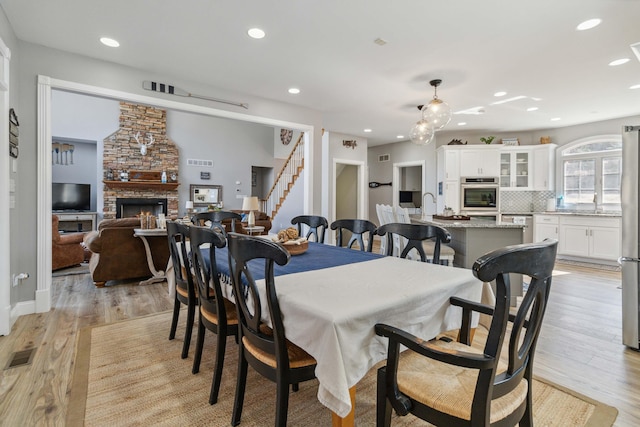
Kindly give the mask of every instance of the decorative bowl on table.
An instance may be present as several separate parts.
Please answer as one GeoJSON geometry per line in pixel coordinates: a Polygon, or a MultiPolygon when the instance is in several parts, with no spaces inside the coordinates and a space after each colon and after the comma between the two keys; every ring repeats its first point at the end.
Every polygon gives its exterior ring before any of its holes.
{"type": "Polygon", "coordinates": [[[293,256],[302,254],[308,250],[308,242],[306,238],[299,238],[301,239],[290,240],[286,242],[280,242],[283,246],[289,253],[289,254],[293,256]]]}

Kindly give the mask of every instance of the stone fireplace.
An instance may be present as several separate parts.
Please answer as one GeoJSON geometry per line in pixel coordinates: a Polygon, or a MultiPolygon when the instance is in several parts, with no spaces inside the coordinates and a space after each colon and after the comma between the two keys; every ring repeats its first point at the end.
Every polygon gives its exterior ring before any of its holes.
{"type": "Polygon", "coordinates": [[[116,198],[116,218],[120,218],[135,217],[142,213],[146,213],[151,214],[157,217],[159,214],[163,213],[167,215],[167,198],[116,198]]]}
{"type": "Polygon", "coordinates": [[[169,218],[178,216],[178,198],[179,154],[177,146],[166,135],[166,110],[143,105],[120,102],[119,129],[103,140],[104,202],[104,219],[111,219],[124,216],[135,216],[141,212],[141,207],[147,206],[144,212],[164,212],[169,218]],[[120,174],[124,171],[129,173],[129,182],[120,181],[120,174]],[[166,172],[167,182],[163,183],[158,179],[148,177],[159,177],[162,171],[166,172]],[[140,143],[147,144],[145,149],[141,149],[140,143]],[[132,170],[140,173],[133,174],[132,170]],[[140,179],[135,176],[142,175],[140,179]]]}

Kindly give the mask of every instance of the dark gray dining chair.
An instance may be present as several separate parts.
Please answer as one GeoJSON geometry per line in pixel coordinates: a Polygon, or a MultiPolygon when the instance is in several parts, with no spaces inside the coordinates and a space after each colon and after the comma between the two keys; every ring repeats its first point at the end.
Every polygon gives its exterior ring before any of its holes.
{"type": "Polygon", "coordinates": [[[445,337],[428,341],[393,326],[382,324],[375,324],[375,333],[389,339],[387,364],[378,370],[377,405],[377,427],[390,426],[392,408],[400,416],[411,414],[437,426],[500,427],[533,426],[532,411],[533,362],[535,350],[550,291],[558,241],[549,239],[540,243],[513,245],[493,251],[477,259],[472,268],[474,276],[483,282],[496,282],[496,305],[490,306],[456,297],[450,297],[450,305],[462,308],[462,320],[457,342],[445,337]],[[516,314],[510,314],[510,297],[509,272],[531,276],[531,283],[516,314]],[[484,348],[478,349],[471,347],[471,321],[472,311],[491,316],[491,322],[484,348]],[[508,360],[504,363],[500,361],[503,343],[508,360]],[[400,352],[400,346],[407,347],[406,351],[400,352]]]}
{"type": "Polygon", "coordinates": [[[276,383],[276,426],[283,427],[287,425],[287,420],[290,384],[296,392],[299,383],[315,378],[316,360],[300,347],[287,340],[279,304],[274,276],[274,264],[284,265],[289,262],[290,256],[283,246],[265,239],[233,233],[227,235],[228,245],[229,263],[235,295],[248,295],[247,298],[238,298],[236,302],[239,319],[239,359],[236,392],[231,424],[235,426],[240,424],[249,364],[261,375],[276,383]],[[260,292],[248,266],[249,261],[254,265],[259,262],[265,273],[264,292],[260,292]],[[271,328],[262,320],[266,316],[270,318],[271,328]],[[269,313],[263,313],[263,307],[269,307],[269,313]]]}
{"type": "Polygon", "coordinates": [[[212,211],[196,213],[192,216],[191,221],[194,225],[200,226],[204,226],[208,220],[212,224],[208,227],[211,229],[215,229],[224,233],[228,232],[222,224],[223,220],[230,219],[231,229],[230,231],[235,232],[236,220],[241,221],[242,217],[240,214],[229,211],[218,211],[212,211]]]}
{"type": "Polygon", "coordinates": [[[306,235],[307,240],[308,238],[313,235],[316,242],[324,243],[325,237],[325,232],[328,228],[328,223],[327,219],[321,216],[307,215],[295,216],[291,221],[291,225],[297,225],[299,237],[303,234],[302,224],[304,224],[308,227],[308,231],[306,235]]]}
{"type": "Polygon", "coordinates": [[[235,336],[237,341],[238,327],[237,311],[233,302],[223,296],[218,272],[216,266],[216,249],[225,246],[226,240],[223,234],[205,227],[190,226],[190,235],[191,257],[198,291],[199,307],[199,320],[197,340],[192,370],[193,375],[199,372],[206,330],[216,333],[216,353],[212,383],[209,400],[210,405],[217,402],[222,376],[227,337],[235,336]]]}
{"type": "Polygon", "coordinates": [[[371,221],[360,219],[341,219],[333,222],[329,227],[333,230],[337,230],[336,246],[343,247],[343,238],[346,238],[346,232],[350,232],[351,236],[346,245],[346,247],[351,248],[357,242],[361,251],[372,252],[373,240],[376,229],[376,225],[371,221]],[[364,238],[367,237],[367,242],[365,245],[364,238]]]}
{"type": "Polygon", "coordinates": [[[396,223],[391,223],[380,226],[375,233],[381,236],[386,236],[386,255],[393,255],[394,247],[394,236],[399,236],[405,239],[404,247],[398,256],[406,259],[412,250],[417,251],[422,262],[430,262],[437,264],[441,264],[440,254],[442,244],[451,242],[451,234],[445,229],[435,225],[396,223]]]}

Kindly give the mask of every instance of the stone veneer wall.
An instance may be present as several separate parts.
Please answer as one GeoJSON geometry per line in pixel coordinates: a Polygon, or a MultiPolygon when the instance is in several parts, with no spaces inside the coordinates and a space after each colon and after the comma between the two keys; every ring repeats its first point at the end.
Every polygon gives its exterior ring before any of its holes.
{"type": "MultiPolygon", "coordinates": [[[[112,170],[115,180],[119,180],[121,171],[150,171],[159,172],[166,171],[169,183],[172,175],[179,176],[179,152],[177,146],[166,135],[166,111],[149,106],[120,102],[120,126],[118,130],[104,139],[103,166],[105,178],[108,171],[112,170]],[[153,135],[154,143],[147,148],[147,154],[143,156],[134,137],[140,131],[139,139],[145,143],[149,143],[149,135],[153,135]]],[[[133,188],[129,189],[113,189],[105,185],[103,193],[104,197],[104,219],[111,219],[116,217],[116,198],[167,198],[168,217],[178,216],[178,189],[172,190],[161,190],[133,188]]]]}

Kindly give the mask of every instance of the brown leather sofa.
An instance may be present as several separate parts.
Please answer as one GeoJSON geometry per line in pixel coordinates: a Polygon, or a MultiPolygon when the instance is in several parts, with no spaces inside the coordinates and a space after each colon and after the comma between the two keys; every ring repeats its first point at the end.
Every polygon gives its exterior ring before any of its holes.
{"type": "MultiPolygon", "coordinates": [[[[271,218],[264,212],[254,211],[255,221],[255,226],[264,226],[264,231],[258,234],[267,235],[272,226],[271,218]]],[[[243,234],[249,234],[245,229],[247,226],[246,218],[244,222],[235,220],[235,232],[243,234]]],[[[223,223],[228,231],[232,230],[231,229],[230,224],[231,220],[225,220],[221,223],[223,223]]],[[[238,213],[242,215],[244,214],[248,215],[249,211],[239,210],[232,210],[232,212],[238,213]]]]}
{"type": "MultiPolygon", "coordinates": [[[[97,231],[93,231],[87,234],[84,240],[86,246],[93,252],[89,264],[90,270],[94,284],[98,287],[103,287],[107,281],[151,277],[152,273],[149,269],[144,245],[141,239],[134,236],[134,229],[140,228],[140,222],[138,218],[122,218],[101,221],[97,231]]],[[[169,257],[168,241],[166,236],[153,236],[147,238],[156,270],[161,271],[166,270],[169,257]]]]}
{"type": "Polygon", "coordinates": [[[52,271],[80,264],[85,261],[85,250],[82,244],[85,233],[80,233],[60,234],[58,230],[59,228],[59,217],[56,215],[52,215],[52,271]]]}

